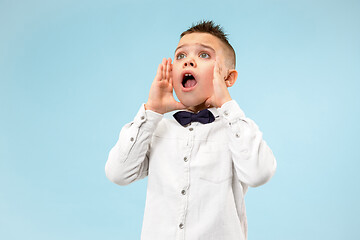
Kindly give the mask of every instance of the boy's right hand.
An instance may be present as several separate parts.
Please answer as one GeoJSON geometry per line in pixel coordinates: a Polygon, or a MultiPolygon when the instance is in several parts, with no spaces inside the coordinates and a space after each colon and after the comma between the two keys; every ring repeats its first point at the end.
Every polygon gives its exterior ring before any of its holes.
{"type": "Polygon", "coordinates": [[[176,101],[173,96],[172,73],[172,69],[171,58],[167,59],[164,58],[162,62],[158,67],[157,74],[151,86],[148,100],[145,106],[145,110],[151,110],[158,113],[163,114],[174,110],[185,109],[186,107],[181,103],[176,101]]]}

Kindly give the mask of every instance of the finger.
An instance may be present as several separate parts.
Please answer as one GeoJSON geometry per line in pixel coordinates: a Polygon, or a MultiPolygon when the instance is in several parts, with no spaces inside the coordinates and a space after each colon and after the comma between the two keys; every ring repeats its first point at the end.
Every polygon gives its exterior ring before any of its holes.
{"type": "Polygon", "coordinates": [[[212,106],[212,101],[211,97],[209,98],[205,101],[205,106],[208,107],[212,106]]]}
{"type": "Polygon", "coordinates": [[[175,101],[174,106],[174,110],[180,110],[188,108],[183,104],[180,102],[175,101]]]}
{"type": "Polygon", "coordinates": [[[168,79],[166,79],[167,73],[168,61],[166,58],[164,68],[164,72],[163,79],[164,81],[168,79]]]}
{"type": "Polygon", "coordinates": [[[217,55],[216,57],[216,61],[221,67],[223,64],[223,58],[219,55],[217,55]]]}
{"type": "Polygon", "coordinates": [[[162,73],[161,80],[164,80],[164,78],[166,74],[166,62],[167,62],[166,58],[163,58],[162,65],[162,73]]]}
{"type": "Polygon", "coordinates": [[[224,62],[222,58],[218,56],[217,56],[216,60],[218,73],[220,77],[225,79],[226,77],[225,69],[226,70],[224,67],[224,62]]]}
{"type": "Polygon", "coordinates": [[[156,81],[161,81],[162,76],[161,78],[162,72],[162,64],[159,64],[157,71],[156,78],[155,76],[156,81]]]}
{"type": "Polygon", "coordinates": [[[219,62],[216,61],[215,63],[214,72],[214,79],[216,80],[221,79],[221,75],[220,73],[221,69],[220,69],[221,67],[219,63],[219,62]]]}
{"type": "Polygon", "coordinates": [[[170,86],[171,86],[172,88],[173,84],[172,71],[170,71],[169,76],[169,81],[168,81],[170,86]]]}
{"type": "Polygon", "coordinates": [[[169,63],[169,68],[170,66],[169,70],[171,73],[172,69],[172,59],[170,58],[168,59],[169,63]]]}
{"type": "Polygon", "coordinates": [[[172,85],[172,73],[173,67],[172,60],[173,59],[169,58],[169,83],[170,81],[172,85]]]}
{"type": "Polygon", "coordinates": [[[167,58],[166,73],[165,78],[169,83],[170,74],[170,70],[171,66],[170,65],[171,61],[170,57],[168,60],[167,58]]]}
{"type": "Polygon", "coordinates": [[[217,77],[219,82],[224,83],[226,81],[227,77],[226,68],[225,69],[224,65],[221,65],[219,62],[217,73],[217,77]]]}

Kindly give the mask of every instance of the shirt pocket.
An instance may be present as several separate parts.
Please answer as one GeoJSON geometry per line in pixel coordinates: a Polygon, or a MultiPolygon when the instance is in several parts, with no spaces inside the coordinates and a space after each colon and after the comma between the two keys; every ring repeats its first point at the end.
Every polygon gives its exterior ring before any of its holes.
{"type": "Polygon", "coordinates": [[[232,162],[230,154],[227,145],[223,144],[213,143],[207,143],[205,146],[200,148],[198,154],[199,178],[202,180],[216,184],[223,183],[229,181],[232,177],[232,162]]]}

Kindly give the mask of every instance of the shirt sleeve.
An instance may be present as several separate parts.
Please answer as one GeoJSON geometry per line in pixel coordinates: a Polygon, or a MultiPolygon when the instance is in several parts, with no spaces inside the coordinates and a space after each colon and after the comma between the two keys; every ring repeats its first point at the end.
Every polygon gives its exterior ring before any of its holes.
{"type": "Polygon", "coordinates": [[[153,132],[154,132],[163,115],[149,110],[145,110],[144,104],[143,104],[136,115],[133,121],[124,126],[121,131],[117,142],[113,148],[110,151],[105,167],[105,172],[108,179],[113,182],[120,185],[126,185],[132,182],[147,176],[148,172],[148,162],[149,148],[153,132]]]}
{"type": "Polygon", "coordinates": [[[263,139],[262,134],[257,125],[251,119],[244,117],[246,116],[234,99],[225,103],[218,109],[220,117],[224,118],[229,138],[229,148],[232,155],[235,170],[239,180],[247,185],[254,187],[259,186],[267,182],[273,175],[276,169],[276,160],[271,150],[263,139]]]}

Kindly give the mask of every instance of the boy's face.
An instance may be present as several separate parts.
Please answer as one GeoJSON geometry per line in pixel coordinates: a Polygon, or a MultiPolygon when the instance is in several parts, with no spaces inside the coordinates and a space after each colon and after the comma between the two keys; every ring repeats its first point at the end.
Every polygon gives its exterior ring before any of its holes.
{"type": "Polygon", "coordinates": [[[204,104],[207,99],[213,95],[213,75],[216,58],[223,58],[224,54],[224,47],[222,42],[216,37],[207,33],[192,33],[184,36],[180,39],[178,46],[175,52],[172,75],[173,79],[173,87],[178,98],[188,109],[196,111],[206,108],[204,104]]]}

